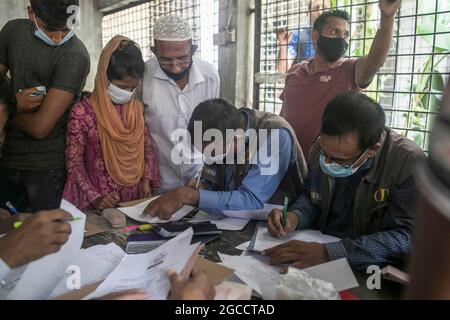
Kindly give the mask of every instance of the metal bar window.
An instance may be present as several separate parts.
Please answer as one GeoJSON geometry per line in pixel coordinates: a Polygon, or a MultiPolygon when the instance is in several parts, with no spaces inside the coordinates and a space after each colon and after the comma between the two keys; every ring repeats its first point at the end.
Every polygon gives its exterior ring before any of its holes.
{"type": "MultiPolygon", "coordinates": [[[[427,150],[429,133],[436,115],[439,100],[445,84],[450,75],[450,0],[403,0],[402,7],[396,18],[396,27],[392,46],[387,61],[365,93],[380,102],[386,112],[389,126],[412,139],[425,150],[427,150]]],[[[293,33],[311,29],[311,17],[314,10],[310,0],[259,0],[256,5],[261,17],[257,22],[260,26],[256,51],[260,58],[256,68],[259,72],[255,78],[255,96],[259,99],[255,104],[262,110],[279,113],[283,103],[279,98],[284,86],[285,71],[277,70],[278,56],[281,46],[276,33],[284,28],[293,33]]],[[[347,11],[351,17],[351,38],[348,57],[359,57],[368,53],[378,28],[379,16],[378,0],[331,0],[332,6],[347,11]]],[[[295,52],[291,45],[290,50],[295,52]]]]}
{"type": "Polygon", "coordinates": [[[145,60],[149,59],[152,54],[150,49],[153,44],[153,37],[152,28],[158,18],[170,14],[182,16],[188,20],[193,30],[193,42],[200,47],[196,54],[199,57],[218,66],[218,47],[213,45],[213,35],[218,32],[219,18],[219,0],[147,0],[140,4],[104,16],[102,24],[103,36],[103,44],[105,45],[110,39],[116,35],[121,34],[134,40],[141,46],[145,60]]]}

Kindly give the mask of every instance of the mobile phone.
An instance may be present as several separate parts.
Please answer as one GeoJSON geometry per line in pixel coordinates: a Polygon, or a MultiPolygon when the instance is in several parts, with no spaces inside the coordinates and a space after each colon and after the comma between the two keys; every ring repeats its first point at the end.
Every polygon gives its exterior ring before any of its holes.
{"type": "Polygon", "coordinates": [[[219,230],[216,225],[208,222],[209,223],[187,224],[169,224],[154,226],[154,230],[161,236],[165,238],[171,238],[175,237],[188,229],[192,227],[194,232],[194,236],[217,235],[221,235],[222,231],[219,230]]]}
{"type": "Polygon", "coordinates": [[[29,95],[32,97],[39,97],[44,95],[44,92],[39,92],[35,93],[29,95]]]}
{"type": "Polygon", "coordinates": [[[38,97],[46,95],[46,87],[44,86],[39,86],[34,88],[39,92],[36,92],[30,95],[30,96],[34,97],[38,97]]]}

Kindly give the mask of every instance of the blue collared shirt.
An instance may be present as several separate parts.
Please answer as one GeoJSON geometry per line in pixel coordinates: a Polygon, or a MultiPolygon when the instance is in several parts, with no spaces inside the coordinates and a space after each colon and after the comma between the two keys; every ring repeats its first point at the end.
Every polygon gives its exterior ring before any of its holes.
{"type": "Polygon", "coordinates": [[[309,58],[314,58],[315,54],[315,50],[314,45],[312,41],[312,29],[309,28],[307,29],[296,30],[292,32],[292,38],[288,46],[289,58],[295,59],[295,63],[299,63],[304,60],[311,59],[309,58]]]}
{"type": "Polygon", "coordinates": [[[289,131],[283,128],[279,130],[279,148],[272,149],[272,140],[269,135],[262,147],[268,149],[267,156],[263,156],[264,152],[257,158],[257,164],[251,166],[249,173],[244,179],[240,187],[236,187],[234,178],[233,165],[227,165],[225,171],[225,184],[228,191],[222,192],[211,190],[200,190],[199,209],[207,212],[211,214],[221,214],[227,210],[237,211],[244,210],[255,210],[262,209],[277,190],[279,186],[289,169],[289,166],[294,163],[293,147],[292,138],[289,131]],[[271,175],[261,175],[261,169],[270,167],[275,158],[279,159],[279,167],[275,174],[271,175]]]}

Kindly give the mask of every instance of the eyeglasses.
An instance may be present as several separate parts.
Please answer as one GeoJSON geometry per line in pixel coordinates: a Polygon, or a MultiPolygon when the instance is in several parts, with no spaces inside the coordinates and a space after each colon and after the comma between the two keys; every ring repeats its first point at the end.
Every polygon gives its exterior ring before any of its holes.
{"type": "MultiPolygon", "coordinates": [[[[354,167],[356,163],[357,163],[363,158],[367,151],[367,150],[363,152],[360,156],[358,156],[357,160],[352,163],[351,165],[345,164],[342,163],[342,160],[338,160],[326,154],[321,147],[319,147],[319,151],[320,155],[324,156],[326,159],[330,159],[331,160],[337,164],[347,169],[354,167]]],[[[349,160],[343,160],[345,161],[349,161],[353,159],[347,159],[349,160]]]]}
{"type": "Polygon", "coordinates": [[[158,56],[158,60],[161,67],[169,67],[173,65],[174,64],[179,67],[183,67],[188,65],[191,63],[192,59],[192,57],[187,58],[183,59],[167,59],[159,57],[158,56]]]}
{"type": "Polygon", "coordinates": [[[161,67],[169,67],[173,65],[174,64],[179,67],[186,67],[193,61],[193,57],[197,49],[197,45],[192,45],[189,55],[184,56],[186,57],[171,59],[172,58],[161,57],[154,47],[152,50],[155,55],[156,56],[161,67]]]}

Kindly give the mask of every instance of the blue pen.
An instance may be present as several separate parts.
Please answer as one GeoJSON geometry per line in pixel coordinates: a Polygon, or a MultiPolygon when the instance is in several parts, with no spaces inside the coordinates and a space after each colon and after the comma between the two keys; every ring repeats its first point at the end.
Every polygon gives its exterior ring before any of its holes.
{"type": "Polygon", "coordinates": [[[12,216],[13,215],[14,215],[18,213],[16,209],[12,204],[12,203],[8,201],[5,205],[7,206],[12,216]]]}

